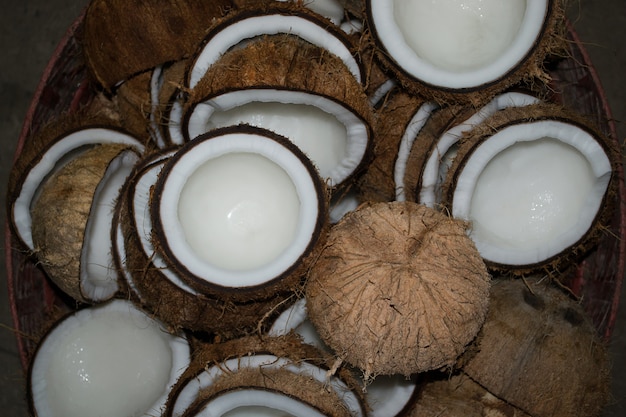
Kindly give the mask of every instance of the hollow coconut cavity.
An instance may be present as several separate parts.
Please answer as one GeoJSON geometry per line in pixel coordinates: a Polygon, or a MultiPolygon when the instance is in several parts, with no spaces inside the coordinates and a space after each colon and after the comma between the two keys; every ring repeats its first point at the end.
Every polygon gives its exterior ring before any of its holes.
{"type": "Polygon", "coordinates": [[[329,415],[365,417],[366,408],[350,374],[340,368],[331,373],[332,359],[310,345],[303,344],[295,334],[279,337],[251,337],[205,346],[199,350],[193,362],[182,376],[170,396],[165,416],[197,416],[210,414],[218,416],[294,416],[319,417],[329,415]]]}
{"type": "Polygon", "coordinates": [[[472,1],[435,2],[420,0],[407,1],[395,0],[372,1],[368,0],[365,4],[372,40],[379,49],[378,57],[408,91],[442,102],[453,102],[478,103],[521,81],[535,78],[547,79],[548,75],[542,70],[543,62],[547,55],[560,50],[563,42],[564,25],[563,8],[560,0],[472,1]]]}
{"type": "Polygon", "coordinates": [[[290,292],[300,287],[302,278],[317,250],[324,240],[328,209],[326,193],[320,178],[308,159],[288,140],[267,130],[250,126],[241,125],[212,131],[184,145],[164,166],[155,187],[151,204],[151,215],[153,223],[153,245],[189,286],[201,292],[240,301],[249,301],[271,296],[277,292],[290,292]]]}
{"type": "Polygon", "coordinates": [[[43,338],[32,359],[28,375],[28,391],[30,411],[38,417],[52,416],[81,417],[109,415],[114,416],[152,416],[162,413],[170,390],[190,362],[190,351],[188,341],[183,337],[168,333],[162,324],[124,300],[113,300],[106,303],[76,311],[60,320],[43,338]]]}
{"type": "MultiPolygon", "coordinates": [[[[364,399],[368,407],[368,416],[375,417],[393,417],[403,415],[409,408],[418,391],[418,386],[416,378],[408,378],[403,375],[394,375],[378,376],[366,386],[360,373],[357,369],[355,375],[362,388],[364,399]]],[[[301,298],[280,314],[273,323],[268,332],[271,337],[283,336],[291,332],[298,334],[304,343],[310,344],[321,350],[332,353],[329,347],[324,344],[308,317],[306,306],[306,298],[301,298]]]]}
{"type": "Polygon", "coordinates": [[[84,111],[60,117],[44,126],[27,140],[18,155],[9,174],[8,184],[7,211],[12,232],[24,249],[30,252],[34,249],[32,234],[32,208],[48,178],[74,158],[90,148],[102,144],[123,144],[134,148],[140,153],[145,152],[144,139],[118,127],[118,120],[113,120],[101,113],[95,114],[100,110],[89,108],[84,111]]]}
{"type": "Polygon", "coordinates": [[[369,157],[372,116],[368,100],[362,87],[341,61],[326,50],[290,35],[279,35],[272,37],[259,39],[243,48],[227,52],[206,72],[188,100],[183,117],[183,132],[189,140],[214,128],[244,123],[268,129],[288,138],[300,148],[313,162],[326,182],[332,187],[344,186],[365,167],[369,157]]]}
{"type": "Polygon", "coordinates": [[[610,399],[610,362],[607,349],[580,303],[547,280],[535,277],[524,279],[502,279],[494,280],[491,291],[489,312],[479,336],[464,357],[462,371],[497,397],[535,417],[597,416],[610,399]]]}
{"type": "Polygon", "coordinates": [[[119,274],[114,266],[112,236],[114,231],[113,214],[123,185],[140,157],[135,149],[123,144],[107,144],[94,147],[77,156],[47,179],[32,209],[32,236],[35,253],[38,261],[53,282],[79,302],[99,302],[113,297],[119,289],[119,274]]]}
{"type": "Polygon", "coordinates": [[[251,303],[236,303],[207,296],[186,284],[179,271],[172,267],[153,245],[153,233],[150,200],[153,188],[165,163],[177,151],[173,150],[166,150],[146,159],[138,166],[129,181],[120,212],[120,226],[118,248],[124,251],[118,255],[119,260],[124,260],[121,270],[125,271],[128,284],[139,306],[150,312],[175,329],[186,329],[211,335],[225,339],[244,336],[265,327],[264,320],[271,320],[275,314],[280,314],[280,306],[287,294],[279,294],[251,303]]]}
{"type": "MultiPolygon", "coordinates": [[[[403,166],[397,162],[395,171],[398,181],[403,181],[404,185],[398,191],[396,198],[401,199],[408,195],[412,200],[431,207],[440,207],[441,201],[441,189],[458,148],[458,143],[464,134],[481,123],[497,112],[512,107],[521,107],[539,103],[540,99],[533,95],[524,92],[510,91],[498,95],[484,106],[474,111],[470,109],[454,114],[453,119],[447,121],[444,129],[427,150],[417,146],[413,147],[406,158],[407,163],[403,166]]],[[[402,161],[398,157],[398,162],[402,161]]]]}
{"type": "Polygon", "coordinates": [[[577,259],[593,245],[612,210],[612,198],[614,191],[613,168],[619,160],[619,153],[608,140],[585,121],[556,105],[541,103],[530,107],[505,109],[470,132],[460,145],[443,190],[444,204],[455,217],[469,221],[472,225],[470,235],[485,260],[491,268],[521,273],[542,268],[555,268],[577,259]]]}
{"type": "Polygon", "coordinates": [[[421,205],[407,202],[365,203],[331,228],[328,240],[308,275],[306,290],[307,308],[310,319],[322,339],[341,359],[362,370],[365,382],[377,375],[403,374],[407,376],[428,370],[451,366],[477,334],[486,315],[490,277],[480,256],[467,234],[467,224],[421,205]]]}

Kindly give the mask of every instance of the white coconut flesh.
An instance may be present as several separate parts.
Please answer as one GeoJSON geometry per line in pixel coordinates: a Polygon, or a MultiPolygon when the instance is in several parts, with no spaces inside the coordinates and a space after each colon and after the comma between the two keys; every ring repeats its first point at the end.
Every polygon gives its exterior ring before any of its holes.
{"type": "MultiPolygon", "coordinates": [[[[344,9],[342,5],[339,1],[335,0],[310,0],[304,3],[305,7],[327,18],[336,25],[340,24],[344,18],[344,9]]],[[[279,0],[282,1],[294,1],[292,0],[279,0]]]]}
{"type": "Polygon", "coordinates": [[[605,195],[611,175],[611,164],[602,146],[586,131],[575,125],[555,120],[545,120],[508,126],[486,140],[472,152],[458,175],[453,193],[452,208],[453,216],[472,221],[471,236],[484,259],[504,265],[534,265],[557,255],[581,239],[592,226],[605,195]]]}
{"type": "MultiPolygon", "coordinates": [[[[448,130],[438,139],[432,152],[424,166],[419,193],[419,202],[433,209],[441,200],[441,185],[445,180],[448,171],[455,157],[458,142],[462,135],[478,125],[497,111],[512,107],[520,107],[538,103],[540,100],[536,97],[527,94],[516,92],[509,92],[497,96],[473,115],[466,120],[448,130]]],[[[402,181],[404,173],[400,172],[399,180],[402,181]]]]}
{"type": "Polygon", "coordinates": [[[276,140],[259,134],[233,131],[197,141],[172,164],[164,178],[156,216],[163,229],[164,241],[177,261],[194,276],[211,284],[226,287],[244,287],[261,285],[279,276],[298,261],[314,238],[320,216],[320,196],[308,160],[300,157],[276,140]]]}
{"type": "MultiPolygon", "coordinates": [[[[328,370],[319,367],[305,361],[293,361],[289,359],[268,354],[252,354],[244,357],[230,359],[213,366],[208,367],[202,372],[189,380],[173,399],[172,410],[172,416],[181,416],[196,399],[201,391],[211,386],[225,373],[234,373],[241,369],[252,368],[261,368],[265,370],[279,370],[307,376],[323,384],[330,390],[334,391],[343,401],[347,409],[356,417],[363,417],[364,413],[358,398],[341,379],[335,376],[328,376],[328,370]]],[[[294,408],[286,401],[287,395],[273,397],[276,401],[272,403],[266,391],[256,391],[257,398],[252,405],[246,397],[254,390],[249,390],[241,395],[234,395],[224,400],[221,409],[227,411],[235,410],[239,406],[261,406],[259,411],[264,412],[279,410],[295,416],[318,416],[320,411],[304,408],[294,408]]],[[[297,400],[292,405],[302,407],[303,403],[297,400]]],[[[225,395],[221,394],[218,398],[225,395]]]]}
{"type": "Polygon", "coordinates": [[[34,246],[32,236],[32,225],[31,208],[39,192],[40,188],[48,177],[58,170],[75,156],[91,146],[104,143],[114,143],[127,144],[137,149],[140,153],[143,152],[143,145],[135,138],[127,134],[112,129],[102,128],[87,128],[69,134],[60,139],[47,149],[42,157],[29,171],[14,202],[12,214],[14,224],[20,239],[32,250],[34,246]]]}
{"type": "Polygon", "coordinates": [[[330,99],[306,92],[298,91],[266,89],[247,89],[234,91],[220,95],[196,105],[189,116],[188,129],[189,137],[193,138],[215,128],[244,123],[264,128],[286,137],[302,150],[317,167],[321,176],[328,181],[331,186],[339,184],[346,180],[360,164],[366,152],[369,137],[366,123],[349,109],[330,99]]]}
{"type": "Polygon", "coordinates": [[[188,365],[191,356],[187,339],[167,333],[162,325],[125,300],[115,300],[98,306],[84,309],[69,316],[49,332],[36,352],[29,378],[34,410],[37,416],[57,416],[72,417],[109,416],[130,417],[159,415],[164,407],[170,389],[188,365]]]}
{"type": "Polygon", "coordinates": [[[167,133],[171,142],[176,145],[182,145],[185,141],[182,124],[184,101],[182,94],[177,94],[172,101],[167,120],[167,133]]]}
{"type": "MultiPolygon", "coordinates": [[[[395,417],[402,412],[415,394],[417,386],[416,381],[402,375],[379,375],[364,388],[365,399],[370,409],[369,416],[374,417],[395,417]]],[[[301,298],[289,308],[280,314],[267,333],[272,336],[281,336],[293,331],[302,337],[303,342],[316,347],[321,350],[330,351],[330,349],[321,339],[315,328],[308,318],[305,298],[301,298]]],[[[360,379],[362,385],[364,380],[360,379]]]]}
{"type": "Polygon", "coordinates": [[[361,82],[361,68],[348,47],[336,34],[330,31],[328,25],[322,22],[318,23],[310,19],[295,15],[287,15],[270,13],[263,15],[250,17],[234,22],[215,33],[204,45],[190,68],[188,79],[188,88],[194,88],[209,68],[218,61],[221,56],[229,50],[245,41],[264,35],[287,34],[295,36],[327,50],[341,59],[357,80],[361,82]]]}
{"type": "Polygon", "coordinates": [[[119,287],[118,282],[119,273],[115,266],[112,237],[113,227],[117,227],[113,220],[116,204],[120,195],[120,191],[139,159],[139,155],[133,151],[129,150],[121,153],[111,161],[95,191],[89,216],[85,228],[85,235],[81,252],[80,273],[81,291],[88,300],[101,301],[108,299],[116,293],[119,287]]]}
{"type": "Polygon", "coordinates": [[[157,118],[159,104],[159,93],[163,85],[164,80],[163,77],[163,66],[159,65],[153,69],[150,81],[150,95],[151,109],[149,117],[150,129],[151,136],[159,148],[164,148],[166,145],[165,141],[161,132],[157,118]]]}
{"type": "MultiPolygon", "coordinates": [[[[152,240],[153,233],[151,212],[149,208],[151,192],[165,163],[176,151],[172,151],[159,156],[154,160],[149,162],[143,170],[138,175],[135,181],[133,191],[131,196],[132,200],[134,226],[139,238],[143,251],[146,256],[159,271],[170,281],[179,288],[191,294],[198,295],[196,291],[179,278],[178,273],[173,270],[159,252],[155,250],[152,240]]],[[[131,287],[135,287],[133,279],[130,278],[131,287]]]]}
{"type": "Polygon", "coordinates": [[[472,88],[498,80],[519,64],[532,50],[541,33],[548,12],[548,0],[376,0],[367,2],[376,37],[396,64],[406,73],[431,85],[457,89],[472,88]]]}

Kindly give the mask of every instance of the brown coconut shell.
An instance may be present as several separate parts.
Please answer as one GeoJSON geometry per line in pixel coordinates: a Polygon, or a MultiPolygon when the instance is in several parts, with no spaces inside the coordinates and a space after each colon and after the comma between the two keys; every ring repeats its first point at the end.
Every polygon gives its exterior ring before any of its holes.
{"type": "Polygon", "coordinates": [[[373,158],[363,175],[359,178],[357,187],[363,201],[376,201],[381,202],[396,200],[396,184],[394,178],[394,167],[398,154],[400,143],[408,124],[413,116],[424,103],[423,99],[408,94],[396,88],[384,101],[380,108],[375,109],[376,122],[374,128],[374,135],[373,158]]]}
{"type": "Polygon", "coordinates": [[[274,317],[280,314],[285,305],[284,294],[255,302],[236,303],[188,291],[179,287],[169,279],[162,267],[154,264],[154,253],[145,253],[138,232],[139,225],[135,224],[132,197],[135,192],[137,181],[146,171],[163,162],[157,159],[161,156],[157,154],[151,158],[147,158],[136,169],[129,180],[123,199],[119,216],[122,227],[125,252],[124,266],[131,276],[134,299],[143,308],[150,312],[175,329],[184,329],[208,334],[226,340],[254,333],[271,325],[274,317]]]}
{"type": "Polygon", "coordinates": [[[94,302],[91,298],[84,293],[81,282],[81,266],[83,245],[88,237],[85,233],[88,220],[92,211],[96,189],[103,179],[106,171],[113,160],[124,152],[137,152],[126,144],[103,144],[90,149],[75,158],[50,177],[42,187],[41,192],[32,209],[32,232],[36,255],[38,262],[53,282],[63,291],[79,302],[94,302]]]}
{"type": "Polygon", "coordinates": [[[526,279],[500,279],[493,282],[490,298],[490,309],[484,325],[473,347],[468,350],[462,370],[490,392],[507,402],[535,417],[571,417],[598,416],[610,397],[610,364],[607,348],[600,339],[595,328],[580,304],[569,295],[546,279],[530,278],[526,279]]]}
{"type": "Polygon", "coordinates": [[[152,107],[151,98],[151,81],[154,70],[149,70],[136,75],[132,76],[121,84],[116,90],[114,98],[119,110],[122,125],[126,126],[134,131],[142,131],[149,136],[151,135],[149,121],[152,107]]]}
{"type": "Polygon", "coordinates": [[[365,5],[368,27],[366,41],[372,44],[381,63],[406,90],[412,93],[443,104],[469,104],[479,107],[485,104],[497,94],[515,85],[522,83],[530,85],[545,84],[550,81],[550,76],[545,67],[547,57],[558,56],[563,56],[566,46],[565,0],[549,0],[547,14],[540,34],[534,45],[524,58],[505,74],[499,78],[485,84],[471,88],[457,89],[433,85],[416,78],[398,66],[385,50],[384,46],[377,41],[376,28],[372,22],[370,2],[376,0],[361,0],[365,5]]]}
{"type": "MultiPolygon", "coordinates": [[[[457,154],[442,185],[442,199],[441,204],[444,209],[453,212],[453,197],[456,181],[473,150],[500,130],[508,126],[545,120],[551,120],[558,121],[576,126],[590,134],[603,148],[613,167],[615,173],[617,164],[621,164],[621,151],[617,148],[616,143],[604,135],[596,125],[584,116],[558,104],[542,102],[530,106],[518,107],[510,107],[499,111],[465,134],[460,138],[457,154]]],[[[579,260],[592,249],[598,240],[606,230],[605,226],[609,223],[614,210],[617,191],[617,179],[614,174],[610,181],[594,223],[588,232],[570,247],[546,260],[535,265],[501,265],[494,262],[486,261],[488,266],[491,270],[512,273],[518,275],[530,274],[540,270],[557,271],[579,260]]]]}
{"type": "Polygon", "coordinates": [[[94,0],[89,5],[86,11],[81,37],[87,66],[93,78],[107,90],[130,77],[165,63],[181,59],[193,52],[205,34],[207,28],[213,20],[221,17],[234,6],[231,0],[206,1],[200,0],[151,1],[105,0],[94,0]]]}
{"type": "MultiPolygon", "coordinates": [[[[364,409],[365,403],[357,381],[346,367],[334,367],[334,358],[303,342],[299,336],[293,333],[282,336],[273,337],[261,336],[254,336],[231,340],[226,342],[200,345],[195,354],[190,365],[173,388],[168,400],[169,407],[165,411],[164,417],[172,416],[172,406],[182,390],[187,384],[212,366],[221,366],[226,360],[253,356],[257,354],[267,354],[290,360],[295,363],[306,362],[329,371],[328,376],[339,378],[356,395],[364,409]]],[[[332,416],[348,416],[352,415],[346,407],[344,402],[333,390],[309,376],[295,374],[285,369],[242,368],[233,372],[227,372],[216,380],[211,386],[201,390],[197,398],[185,412],[184,416],[194,416],[204,404],[223,392],[246,388],[261,389],[285,394],[313,406],[325,415],[332,416]]]]}
{"type": "Polygon", "coordinates": [[[408,416],[413,417],[532,417],[521,410],[494,396],[474,381],[462,373],[456,373],[451,375],[445,374],[435,376],[428,374],[420,387],[420,392],[408,416]]]}
{"type": "Polygon", "coordinates": [[[483,323],[487,311],[490,277],[480,256],[466,233],[467,224],[437,211],[411,202],[364,203],[332,227],[326,245],[309,273],[306,290],[307,307],[310,319],[322,339],[341,358],[364,371],[365,381],[378,374],[412,374],[454,365],[458,357],[475,337],[483,323]]]}

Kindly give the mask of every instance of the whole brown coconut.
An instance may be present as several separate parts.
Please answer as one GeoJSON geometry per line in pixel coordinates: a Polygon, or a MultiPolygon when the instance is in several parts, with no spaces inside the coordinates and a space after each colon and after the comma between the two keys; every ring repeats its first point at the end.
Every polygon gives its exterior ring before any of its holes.
{"type": "Polygon", "coordinates": [[[469,360],[462,370],[493,394],[535,417],[585,417],[598,416],[609,398],[609,361],[606,348],[597,336],[596,331],[580,304],[559,288],[554,287],[545,279],[523,279],[494,280],[491,291],[489,314],[473,348],[468,351],[469,360]]]}
{"type": "Polygon", "coordinates": [[[378,374],[411,374],[453,365],[458,357],[479,331],[487,312],[490,277],[480,256],[466,233],[468,225],[435,210],[411,202],[390,202],[386,203],[365,203],[347,215],[331,229],[327,243],[309,274],[306,290],[307,306],[311,321],[322,339],[342,359],[363,370],[366,381],[378,374]]]}

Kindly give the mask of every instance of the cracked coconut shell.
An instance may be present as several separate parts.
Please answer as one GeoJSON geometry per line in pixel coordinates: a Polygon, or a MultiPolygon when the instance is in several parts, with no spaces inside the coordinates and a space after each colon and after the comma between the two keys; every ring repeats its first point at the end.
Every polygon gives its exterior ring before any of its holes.
{"type": "Polygon", "coordinates": [[[388,203],[364,203],[331,228],[328,240],[308,277],[306,296],[309,315],[321,338],[342,359],[363,370],[366,380],[378,374],[410,374],[452,366],[479,331],[487,312],[490,276],[477,250],[467,235],[467,224],[437,211],[415,203],[392,202],[388,203]]]}

